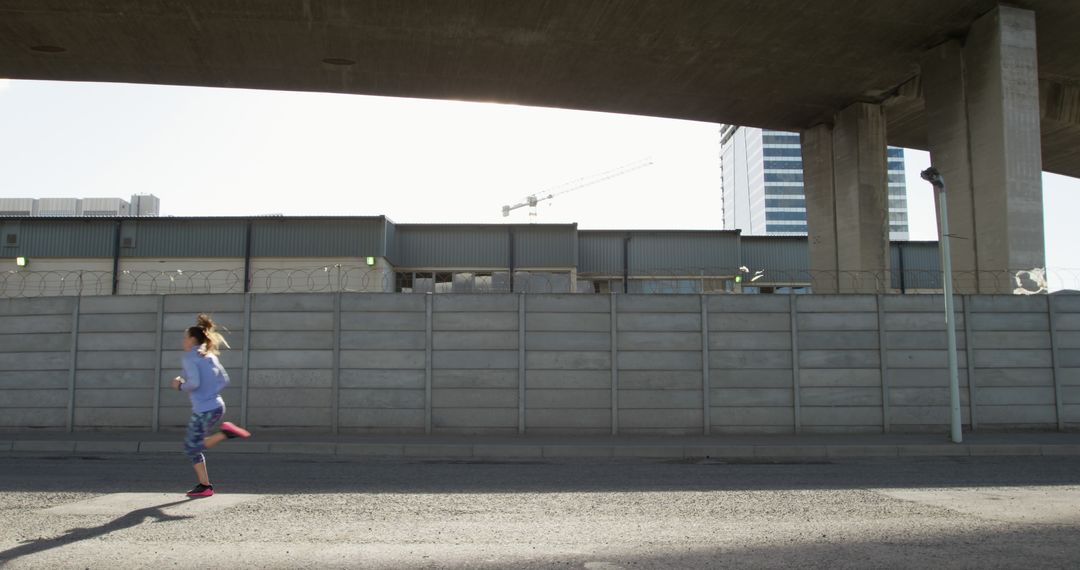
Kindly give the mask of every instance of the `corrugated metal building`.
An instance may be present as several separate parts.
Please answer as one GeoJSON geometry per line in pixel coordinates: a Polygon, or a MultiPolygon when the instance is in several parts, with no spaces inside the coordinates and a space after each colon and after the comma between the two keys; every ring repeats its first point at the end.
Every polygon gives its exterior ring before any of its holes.
{"type": "MultiPolygon", "coordinates": [[[[40,294],[79,294],[256,291],[364,291],[445,292],[498,291],[674,293],[729,292],[808,292],[810,280],[807,239],[799,237],[744,237],[737,231],[579,230],[575,224],[528,225],[396,224],[383,216],[373,217],[228,217],[92,218],[0,217],[1,296],[40,294]],[[72,289],[76,273],[81,290],[72,289]]],[[[940,289],[940,278],[936,242],[897,242],[892,249],[892,288],[903,292],[940,289]]]]}

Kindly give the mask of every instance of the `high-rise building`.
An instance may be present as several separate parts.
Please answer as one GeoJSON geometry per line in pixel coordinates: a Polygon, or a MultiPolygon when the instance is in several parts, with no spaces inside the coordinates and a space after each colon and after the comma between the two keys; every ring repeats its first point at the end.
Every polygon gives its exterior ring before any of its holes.
{"type": "Polygon", "coordinates": [[[130,202],[117,198],[0,198],[0,216],[158,216],[160,212],[160,199],[152,194],[132,195],[130,202]]]}
{"type": "MultiPolygon", "coordinates": [[[[721,131],[722,207],[725,229],[741,229],[745,235],[760,235],[795,236],[807,234],[806,210],[800,138],[798,133],[775,131],[729,125],[723,125],[721,131]]],[[[898,241],[908,240],[909,234],[903,148],[889,147],[887,151],[890,239],[898,241]]]]}

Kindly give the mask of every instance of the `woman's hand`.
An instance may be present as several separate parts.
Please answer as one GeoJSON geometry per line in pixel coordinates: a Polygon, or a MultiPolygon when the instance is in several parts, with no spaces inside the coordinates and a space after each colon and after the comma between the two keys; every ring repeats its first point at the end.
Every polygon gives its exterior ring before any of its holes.
{"type": "Polygon", "coordinates": [[[171,381],[171,387],[176,390],[180,390],[181,385],[185,382],[183,378],[178,376],[171,381]]]}

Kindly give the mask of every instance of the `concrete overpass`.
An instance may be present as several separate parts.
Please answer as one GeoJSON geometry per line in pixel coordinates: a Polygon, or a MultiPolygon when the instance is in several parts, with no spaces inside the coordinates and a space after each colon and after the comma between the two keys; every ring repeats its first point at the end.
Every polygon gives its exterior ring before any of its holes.
{"type": "Polygon", "coordinates": [[[499,102],[671,117],[802,131],[813,267],[837,275],[816,285],[819,291],[852,287],[839,282],[846,272],[884,271],[888,264],[884,146],[888,143],[929,150],[949,181],[954,235],[954,268],[980,278],[957,282],[962,291],[995,292],[1013,270],[1044,266],[1040,169],[1080,177],[1080,3],[1057,0],[1017,0],[1004,7],[996,0],[909,0],[888,2],[759,0],[755,1],[476,0],[465,2],[310,0],[232,0],[224,3],[187,0],[0,0],[0,76],[24,79],[100,81],[316,91],[499,102]]]}

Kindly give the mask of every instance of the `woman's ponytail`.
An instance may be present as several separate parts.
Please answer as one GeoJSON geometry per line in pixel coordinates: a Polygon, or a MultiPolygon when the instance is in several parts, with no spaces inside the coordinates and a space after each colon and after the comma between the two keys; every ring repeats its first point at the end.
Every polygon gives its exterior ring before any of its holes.
{"type": "Polygon", "coordinates": [[[205,353],[217,355],[220,351],[220,347],[230,348],[227,342],[218,330],[216,325],[208,315],[204,314],[198,314],[196,321],[196,325],[188,329],[188,335],[195,339],[200,345],[205,353]]]}

